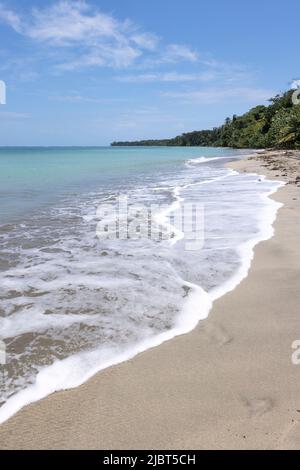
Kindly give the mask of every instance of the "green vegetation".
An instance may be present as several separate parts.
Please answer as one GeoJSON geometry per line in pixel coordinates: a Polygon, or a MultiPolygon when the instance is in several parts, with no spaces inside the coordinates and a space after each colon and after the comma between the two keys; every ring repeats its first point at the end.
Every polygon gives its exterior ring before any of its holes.
{"type": "Polygon", "coordinates": [[[205,130],[186,133],[171,139],[155,140],[147,140],[132,142],[113,142],[111,146],[212,146],[242,148],[267,148],[300,149],[300,105],[294,105],[292,102],[292,89],[271,99],[268,106],[260,105],[253,108],[248,112],[241,116],[235,116],[226,119],[224,124],[211,130],[205,130]]]}

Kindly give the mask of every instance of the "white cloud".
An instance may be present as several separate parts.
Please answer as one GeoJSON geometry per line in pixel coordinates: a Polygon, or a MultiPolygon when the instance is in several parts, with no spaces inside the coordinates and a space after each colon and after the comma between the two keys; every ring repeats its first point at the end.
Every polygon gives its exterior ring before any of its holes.
{"type": "Polygon", "coordinates": [[[158,66],[164,64],[174,64],[178,63],[183,62],[197,63],[199,60],[198,53],[190,48],[184,45],[172,44],[161,47],[159,52],[155,55],[148,57],[145,61],[143,65],[149,68],[158,66]]]}
{"type": "Polygon", "coordinates": [[[197,62],[198,58],[198,56],[197,52],[192,50],[186,46],[181,45],[177,44],[174,44],[167,46],[164,57],[165,62],[177,62],[183,60],[191,62],[197,62]]]}
{"type": "Polygon", "coordinates": [[[1,3],[0,4],[0,21],[5,23],[13,29],[18,32],[21,32],[21,20],[19,16],[14,12],[13,11],[8,9],[1,3]]]}
{"type": "Polygon", "coordinates": [[[30,115],[25,113],[9,112],[0,112],[0,120],[8,121],[9,120],[22,120],[30,118],[30,115]]]}
{"type": "Polygon", "coordinates": [[[85,1],[75,1],[63,0],[49,8],[43,9],[34,9],[30,24],[26,28],[26,35],[35,40],[46,42],[54,46],[67,47],[74,46],[78,47],[76,59],[68,61],[59,65],[60,70],[72,70],[82,67],[101,66],[126,67],[132,64],[142,53],[139,48],[150,48],[150,37],[140,34],[131,39],[132,27],[127,21],[122,22],[117,20],[112,16],[93,9],[85,1]],[[139,39],[139,47],[136,46],[139,39]]]}
{"type": "Polygon", "coordinates": [[[125,27],[125,23],[121,23],[114,19],[112,16],[95,11],[84,1],[76,1],[64,0],[55,4],[49,8],[41,9],[34,8],[31,22],[26,29],[26,34],[32,38],[57,44],[66,45],[76,42],[93,43],[100,38],[107,38],[121,41],[124,39],[121,32],[125,27]]]}
{"type": "Polygon", "coordinates": [[[131,37],[132,41],[136,43],[139,46],[145,49],[151,50],[155,50],[158,44],[159,40],[159,38],[155,35],[151,33],[139,33],[135,34],[131,37]]]}
{"type": "Polygon", "coordinates": [[[203,81],[209,81],[214,79],[216,75],[212,72],[194,73],[180,73],[173,71],[174,72],[156,73],[151,73],[132,75],[127,75],[116,77],[117,81],[132,83],[163,82],[180,82],[203,81]]]}
{"type": "Polygon", "coordinates": [[[59,101],[75,103],[89,102],[90,103],[101,103],[104,101],[103,100],[95,98],[84,97],[84,96],[77,94],[74,94],[70,95],[59,95],[51,96],[48,98],[52,101],[59,101]]]}
{"type": "Polygon", "coordinates": [[[211,104],[221,102],[230,99],[234,99],[251,102],[255,102],[259,103],[267,100],[274,95],[274,91],[247,87],[237,87],[235,88],[211,88],[202,90],[190,91],[161,93],[163,96],[180,100],[185,102],[189,102],[205,104],[211,104]]]}
{"type": "Polygon", "coordinates": [[[43,43],[65,52],[65,59],[57,66],[61,70],[73,70],[81,67],[104,66],[119,68],[127,67],[135,63],[138,59],[148,54],[161,57],[158,62],[176,62],[186,60],[194,63],[197,57],[197,53],[184,46],[174,44],[167,46],[163,54],[157,50],[160,39],[153,33],[141,31],[139,27],[128,20],[121,21],[112,15],[100,11],[83,0],[61,0],[49,7],[43,7],[35,8],[22,17],[0,5],[0,18],[16,31],[37,42],[43,43]]]}
{"type": "Polygon", "coordinates": [[[49,100],[53,101],[57,101],[74,103],[78,104],[83,103],[106,104],[114,103],[114,102],[118,103],[121,101],[125,101],[127,100],[123,100],[116,98],[117,99],[109,98],[98,98],[85,96],[75,93],[68,95],[55,95],[49,96],[49,100]]]}
{"type": "Polygon", "coordinates": [[[73,70],[85,67],[108,66],[118,68],[122,68],[130,66],[141,54],[140,51],[128,45],[116,47],[109,44],[104,45],[99,45],[91,50],[86,54],[73,61],[66,62],[58,65],[57,68],[61,70],[73,70]]]}
{"type": "Polygon", "coordinates": [[[183,127],[182,118],[168,113],[163,113],[161,110],[153,108],[142,108],[140,109],[131,109],[127,112],[118,114],[118,119],[115,125],[116,129],[126,129],[135,128],[140,129],[144,127],[146,131],[149,129],[149,126],[155,125],[155,127],[165,124],[171,125],[174,129],[174,125],[183,127]]]}

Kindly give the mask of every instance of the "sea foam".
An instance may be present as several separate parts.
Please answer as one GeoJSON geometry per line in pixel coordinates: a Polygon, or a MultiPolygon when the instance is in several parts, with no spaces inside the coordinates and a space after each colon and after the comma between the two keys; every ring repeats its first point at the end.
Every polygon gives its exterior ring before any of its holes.
{"type": "MultiPolygon", "coordinates": [[[[280,205],[269,197],[284,183],[271,182],[257,175],[241,175],[220,166],[199,171],[200,163],[219,160],[224,157],[207,158],[203,162],[202,157],[187,161],[186,170],[158,181],[156,177],[145,188],[144,184],[131,190],[131,197],[135,200],[155,201],[168,197],[169,206],[156,214],[157,221],[171,227],[171,216],[186,201],[202,201],[206,212],[205,244],[200,253],[189,253],[184,250],[184,233],[174,228],[175,236],[167,242],[159,244],[148,240],[99,242],[94,233],[93,205],[96,214],[95,193],[79,203],[74,215],[82,220],[78,227],[70,216],[70,205],[58,208],[59,214],[66,218],[59,224],[56,211],[45,226],[41,221],[35,225],[23,224],[19,263],[1,273],[1,297],[6,316],[0,318],[1,335],[12,345],[22,337],[26,348],[20,354],[12,347],[8,354],[14,354],[12,370],[4,376],[2,403],[0,410],[0,422],[5,421],[24,406],[57,391],[77,387],[101,370],[132,358],[141,352],[193,330],[199,322],[207,317],[215,300],[233,289],[247,276],[256,244],[271,237],[274,233],[273,224],[280,205]],[[36,244],[26,244],[35,237],[36,244]],[[55,242],[55,231],[59,236],[55,242]],[[45,338],[48,345],[44,347],[45,338]]],[[[6,239],[6,249],[13,252],[16,234],[12,233],[11,241],[6,239]]]]}

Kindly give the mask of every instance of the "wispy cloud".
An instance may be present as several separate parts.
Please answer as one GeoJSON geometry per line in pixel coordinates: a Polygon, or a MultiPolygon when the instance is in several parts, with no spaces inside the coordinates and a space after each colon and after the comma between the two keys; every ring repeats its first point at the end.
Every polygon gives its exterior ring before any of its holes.
{"type": "Polygon", "coordinates": [[[9,74],[10,84],[15,83],[26,83],[34,81],[38,79],[40,75],[39,71],[35,70],[35,63],[33,57],[14,57],[10,55],[8,51],[6,51],[0,61],[0,68],[1,74],[5,73],[9,74]]]}
{"type": "Polygon", "coordinates": [[[22,29],[21,24],[21,20],[19,16],[13,11],[8,9],[1,3],[0,4],[0,22],[6,23],[9,26],[17,32],[21,32],[22,29]]]}
{"type": "Polygon", "coordinates": [[[133,42],[137,43],[136,44],[144,49],[152,50],[152,51],[156,49],[158,45],[160,38],[159,40],[158,36],[152,33],[143,33],[139,33],[133,34],[131,38],[133,42]]]}
{"type": "Polygon", "coordinates": [[[105,104],[114,103],[118,103],[122,101],[127,101],[126,99],[122,100],[117,98],[116,99],[110,98],[98,98],[80,95],[81,94],[77,94],[73,93],[75,94],[65,95],[55,95],[49,96],[49,100],[52,101],[56,101],[73,103],[77,104],[84,103],[105,104]]]}
{"type": "Polygon", "coordinates": [[[168,92],[162,93],[162,96],[179,100],[185,102],[189,102],[205,104],[210,104],[222,102],[229,100],[236,99],[249,102],[259,103],[267,100],[274,95],[274,90],[270,90],[247,87],[235,87],[231,88],[211,88],[207,89],[177,92],[168,92]]]}
{"type": "Polygon", "coordinates": [[[56,69],[63,71],[70,71],[86,67],[102,67],[125,68],[133,64],[137,58],[143,54],[140,51],[129,45],[119,45],[116,47],[110,44],[102,45],[99,44],[95,47],[91,48],[91,50],[85,54],[82,55],[77,59],[63,63],[57,65],[56,69]]]}
{"type": "Polygon", "coordinates": [[[0,119],[1,121],[16,120],[22,120],[29,119],[30,117],[30,115],[25,113],[11,112],[5,112],[1,111],[0,114],[0,119]]]}
{"type": "Polygon", "coordinates": [[[127,129],[134,128],[139,129],[144,127],[146,131],[150,125],[160,126],[159,125],[167,124],[172,126],[172,128],[177,127],[183,128],[183,122],[181,116],[174,116],[173,114],[162,112],[160,109],[148,107],[144,107],[146,108],[131,109],[124,113],[120,113],[118,116],[118,120],[115,124],[116,130],[121,129],[127,129]]]}
{"type": "Polygon", "coordinates": [[[185,45],[175,44],[168,44],[160,47],[156,54],[145,58],[145,59],[142,65],[145,68],[152,68],[157,66],[177,64],[183,62],[187,62],[192,64],[196,64],[199,60],[199,56],[198,52],[185,45]]]}
{"type": "Polygon", "coordinates": [[[34,8],[28,12],[27,16],[19,16],[14,12],[5,10],[4,7],[0,7],[0,18],[17,31],[33,39],[54,45],[63,46],[71,46],[75,44],[91,44],[96,45],[98,40],[108,39],[123,42],[127,42],[126,32],[132,32],[134,27],[127,21],[120,22],[111,15],[103,13],[95,9],[83,0],[62,0],[49,7],[41,8],[34,8]]]}
{"type": "Polygon", "coordinates": [[[150,73],[130,75],[118,76],[115,79],[120,82],[137,83],[164,82],[180,82],[203,81],[209,81],[214,79],[216,75],[212,72],[194,73],[180,73],[173,71],[174,72],[154,73],[150,73]]]}
{"type": "Polygon", "coordinates": [[[151,32],[144,31],[132,22],[128,20],[120,20],[110,14],[104,13],[82,0],[61,0],[49,7],[35,8],[27,12],[26,16],[19,15],[0,4],[0,19],[17,32],[39,43],[46,44],[55,48],[66,49],[68,58],[58,65],[59,70],[72,70],[84,67],[106,67],[124,68],[133,64],[141,57],[152,55],[157,57],[157,61],[175,63],[181,61],[195,62],[197,58],[197,53],[186,46],[174,44],[159,47],[161,39],[151,32]]]}
{"type": "Polygon", "coordinates": [[[197,62],[198,58],[198,53],[195,51],[190,49],[189,47],[177,44],[172,44],[166,47],[165,53],[163,58],[165,62],[173,62],[171,63],[177,62],[183,60],[191,62],[197,62]]]}

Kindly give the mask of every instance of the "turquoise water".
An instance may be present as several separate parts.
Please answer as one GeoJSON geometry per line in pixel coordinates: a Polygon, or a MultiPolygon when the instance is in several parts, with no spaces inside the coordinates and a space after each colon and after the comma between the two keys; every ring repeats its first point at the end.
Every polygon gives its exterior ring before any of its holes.
{"type": "Polygon", "coordinates": [[[257,175],[241,174],[225,168],[224,164],[246,153],[230,149],[204,148],[30,148],[0,149],[0,339],[6,346],[6,364],[0,368],[0,423],[23,406],[57,390],[78,386],[99,370],[128,359],[138,353],[194,328],[198,321],[206,317],[213,301],[237,285],[247,273],[255,243],[272,235],[272,225],[278,205],[266,196],[278,187],[278,183],[265,180],[257,175]],[[127,197],[128,205],[125,221],[117,213],[119,196],[127,197]],[[196,224],[201,237],[191,246],[189,234],[196,224]],[[131,236],[120,237],[120,226],[130,227],[131,236]],[[199,208],[199,220],[190,210],[191,206],[199,208]]]}
{"type": "Polygon", "coordinates": [[[12,221],[41,206],[52,203],[61,196],[74,192],[78,193],[91,190],[135,183],[139,178],[148,177],[155,173],[179,169],[184,160],[201,156],[225,156],[238,155],[240,152],[229,149],[201,148],[169,148],[161,147],[145,148],[129,147],[119,148],[102,147],[96,148],[73,148],[0,148],[0,223],[6,223],[12,221]]]}

